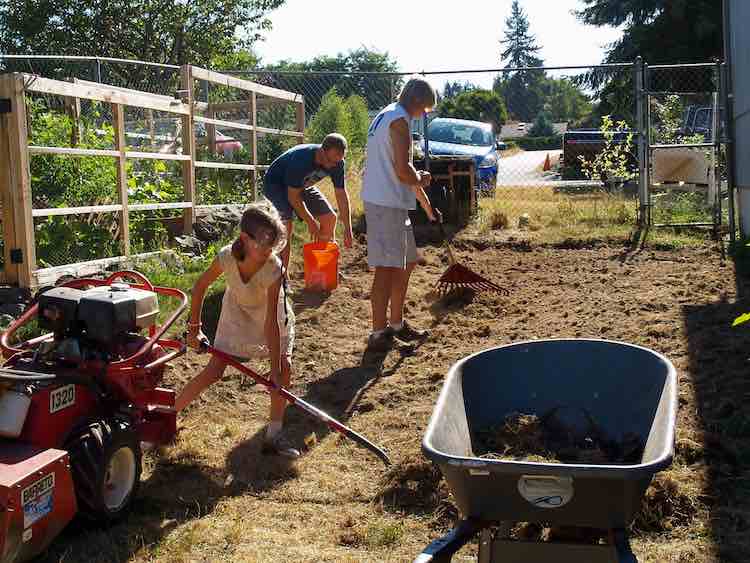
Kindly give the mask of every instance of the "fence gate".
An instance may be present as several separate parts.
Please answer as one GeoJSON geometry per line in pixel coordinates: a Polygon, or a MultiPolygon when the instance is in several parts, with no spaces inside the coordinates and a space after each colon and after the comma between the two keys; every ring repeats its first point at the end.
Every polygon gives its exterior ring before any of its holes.
{"type": "Polygon", "coordinates": [[[734,196],[732,187],[727,181],[725,110],[725,65],[717,62],[685,65],[643,65],[642,76],[643,87],[639,101],[644,134],[643,149],[640,153],[641,176],[646,179],[642,185],[642,221],[652,227],[711,227],[716,234],[727,230],[734,237],[734,196]]]}

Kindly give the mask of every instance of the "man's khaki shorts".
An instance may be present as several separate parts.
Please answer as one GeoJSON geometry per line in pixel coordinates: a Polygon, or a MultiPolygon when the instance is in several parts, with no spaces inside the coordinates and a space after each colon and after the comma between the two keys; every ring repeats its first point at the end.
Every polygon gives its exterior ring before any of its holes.
{"type": "Polygon", "coordinates": [[[405,269],[409,263],[415,263],[417,259],[416,244],[408,210],[382,206],[364,201],[367,232],[368,266],[373,267],[388,267],[405,269]]]}

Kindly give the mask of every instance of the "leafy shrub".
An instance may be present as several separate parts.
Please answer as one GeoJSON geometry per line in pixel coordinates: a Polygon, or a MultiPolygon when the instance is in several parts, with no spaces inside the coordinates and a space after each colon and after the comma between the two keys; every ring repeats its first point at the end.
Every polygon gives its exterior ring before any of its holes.
{"type": "Polygon", "coordinates": [[[589,160],[581,154],[578,158],[583,172],[590,180],[605,181],[609,179],[620,179],[627,180],[635,177],[630,165],[633,149],[633,133],[624,121],[615,122],[610,115],[602,116],[602,123],[600,129],[605,141],[604,148],[589,160]],[[615,139],[624,133],[625,137],[623,141],[615,139]]]}
{"type": "Polygon", "coordinates": [[[502,97],[496,92],[489,90],[473,90],[468,92],[464,92],[442,101],[437,108],[440,117],[446,117],[478,121],[492,124],[495,133],[499,133],[503,124],[507,121],[508,116],[505,104],[502,97]]]}
{"type": "Polygon", "coordinates": [[[319,143],[330,133],[337,132],[348,138],[350,137],[351,123],[351,118],[344,101],[338,94],[334,86],[323,97],[319,108],[311,120],[306,132],[306,136],[310,142],[319,143]]]}
{"type": "Polygon", "coordinates": [[[555,135],[553,124],[548,114],[544,110],[537,115],[537,116],[529,132],[530,136],[535,137],[550,137],[555,135]]]}

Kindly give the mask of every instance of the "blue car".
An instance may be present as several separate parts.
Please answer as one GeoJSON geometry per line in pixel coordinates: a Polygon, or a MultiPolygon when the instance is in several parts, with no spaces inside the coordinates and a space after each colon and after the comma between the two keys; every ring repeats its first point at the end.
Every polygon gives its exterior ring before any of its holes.
{"type": "Polygon", "coordinates": [[[474,121],[450,118],[434,118],[427,127],[430,155],[438,158],[442,156],[473,156],[475,161],[476,177],[475,184],[479,192],[490,195],[494,194],[496,185],[498,170],[499,147],[494,135],[490,124],[474,121]]]}

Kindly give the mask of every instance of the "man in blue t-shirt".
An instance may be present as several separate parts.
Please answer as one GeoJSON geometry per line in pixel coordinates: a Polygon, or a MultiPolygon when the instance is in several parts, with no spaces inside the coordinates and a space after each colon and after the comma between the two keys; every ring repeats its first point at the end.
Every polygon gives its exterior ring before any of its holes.
{"type": "Polygon", "coordinates": [[[295,214],[307,224],[312,240],[326,242],[333,240],[336,226],[337,216],[331,205],[326,198],[314,185],[324,178],[330,177],[334,186],[336,199],[344,224],[344,242],[347,249],[352,246],[352,233],[349,200],[345,187],[345,163],[344,159],[347,148],[347,141],[342,135],[334,133],[326,136],[321,144],[310,144],[298,145],[290,149],[273,161],[264,178],[264,194],[279,212],[287,230],[288,242],[282,253],[283,266],[288,267],[292,222],[295,214]]]}

